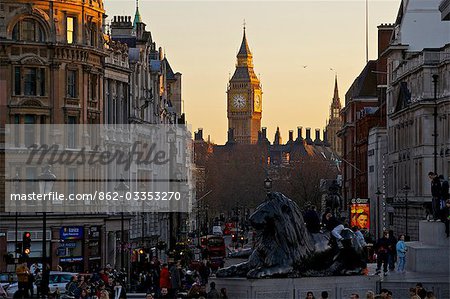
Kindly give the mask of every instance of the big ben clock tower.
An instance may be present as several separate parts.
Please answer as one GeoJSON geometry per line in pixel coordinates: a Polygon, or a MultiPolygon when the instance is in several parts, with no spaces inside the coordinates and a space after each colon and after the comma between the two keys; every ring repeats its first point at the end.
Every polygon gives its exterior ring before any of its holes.
{"type": "Polygon", "coordinates": [[[262,106],[262,91],[260,82],[254,72],[253,67],[252,55],[249,48],[246,37],[245,27],[244,25],[243,39],[237,57],[237,63],[235,72],[229,82],[227,92],[227,106],[228,128],[234,130],[234,138],[236,142],[248,144],[257,142],[258,136],[258,132],[261,128],[262,106]]]}

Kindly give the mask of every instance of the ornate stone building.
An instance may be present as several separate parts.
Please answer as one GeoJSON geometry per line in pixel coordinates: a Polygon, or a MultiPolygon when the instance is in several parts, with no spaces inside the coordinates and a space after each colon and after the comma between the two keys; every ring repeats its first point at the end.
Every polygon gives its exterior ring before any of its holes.
{"type": "Polygon", "coordinates": [[[7,109],[2,109],[2,122],[35,124],[56,123],[102,123],[101,114],[103,101],[103,81],[102,60],[104,56],[102,32],[104,10],[102,1],[92,1],[88,7],[81,1],[64,2],[38,1],[31,3],[27,1],[2,1],[3,24],[0,28],[1,44],[1,78],[5,86],[0,93],[1,105],[7,109]]]}
{"type": "MultiPolygon", "coordinates": [[[[167,60],[152,40],[150,32],[146,31],[137,7],[134,24],[129,17],[116,17],[111,25],[111,35],[106,32],[105,20],[106,16],[102,0],[45,1],[5,0],[0,3],[0,169],[5,169],[4,148],[5,124],[121,124],[136,123],[169,124],[185,123],[181,102],[181,73],[174,73],[167,60]]],[[[117,267],[120,263],[117,242],[121,231],[120,216],[110,214],[72,215],[50,214],[47,223],[47,253],[53,269],[59,264],[65,269],[75,269],[80,272],[87,271],[110,262],[117,267]],[[60,238],[60,229],[66,226],[84,227],[84,248],[73,250],[69,256],[57,256],[58,242],[49,241],[60,238]]],[[[33,239],[31,258],[36,260],[41,256],[42,232],[42,216],[18,214],[19,225],[16,233],[14,226],[14,214],[4,214],[0,215],[0,233],[5,233],[6,238],[0,237],[0,271],[6,271],[7,264],[2,253],[14,253],[15,237],[26,229],[32,233],[33,239]]],[[[130,237],[142,237],[141,230],[147,236],[158,234],[161,239],[169,241],[169,215],[160,213],[153,215],[143,221],[135,221],[130,237]]],[[[5,181],[10,182],[15,177],[35,180],[42,172],[42,168],[31,168],[18,161],[6,161],[14,173],[0,172],[0,212],[4,210],[5,181]]],[[[81,172],[71,171],[66,173],[58,167],[54,167],[53,172],[58,178],[79,179],[88,180],[99,176],[96,169],[88,168],[81,172]]],[[[124,174],[134,189],[138,178],[149,178],[152,174],[150,169],[138,169],[124,174]]],[[[19,149],[33,142],[42,142],[39,136],[32,140],[31,134],[16,135],[19,149]]],[[[58,192],[77,191],[74,183],[70,183],[58,192]]],[[[129,228],[130,217],[125,216],[125,231],[129,228]]],[[[116,176],[123,172],[119,169],[113,169],[116,176]]],[[[183,164],[185,160],[181,157],[178,164],[183,164]]],[[[36,184],[32,184],[35,191],[39,192],[36,184]]],[[[100,190],[109,186],[97,186],[100,190]]]]}
{"type": "Polygon", "coordinates": [[[430,181],[427,174],[435,169],[447,179],[450,175],[450,83],[448,74],[450,53],[450,23],[441,20],[441,15],[438,8],[441,1],[415,1],[403,2],[398,13],[394,32],[388,52],[387,61],[388,86],[387,91],[387,137],[388,143],[386,167],[387,184],[386,197],[392,208],[392,224],[396,233],[406,233],[406,214],[408,218],[408,233],[414,241],[418,238],[418,221],[425,218],[422,206],[424,202],[431,202],[430,181]],[[436,119],[436,151],[435,153],[434,124],[436,119]],[[406,192],[408,197],[408,215],[406,212],[406,192]],[[433,115],[435,106],[438,114],[433,115]],[[405,190],[406,185],[410,190],[405,190]]]}
{"type": "MultiPolygon", "coordinates": [[[[105,12],[102,1],[89,0],[89,5],[80,0],[67,2],[55,1],[15,1],[5,0],[0,3],[0,118],[1,139],[4,135],[5,124],[103,124],[104,86],[104,69],[103,64],[106,54],[104,50],[103,28],[105,12]]],[[[47,242],[47,254],[53,268],[58,264],[64,267],[75,267],[80,270],[92,268],[105,263],[106,242],[103,238],[107,217],[102,215],[78,217],[76,220],[67,216],[53,214],[48,216],[46,236],[47,242]],[[95,226],[97,237],[86,241],[86,249],[82,251],[79,243],[71,256],[55,256],[59,244],[49,241],[60,238],[60,227],[69,226],[82,226],[87,233],[95,226]],[[91,242],[96,242],[95,250],[89,250],[91,242]]],[[[7,237],[0,240],[1,253],[14,252],[14,241],[17,235],[26,230],[31,231],[33,239],[31,258],[41,257],[42,244],[42,216],[20,214],[18,230],[14,231],[14,216],[2,214],[0,224],[0,229],[7,237]]],[[[0,168],[5,169],[3,163],[8,163],[8,169],[14,169],[16,173],[2,173],[0,188],[0,202],[4,202],[4,193],[5,180],[14,177],[36,180],[43,168],[27,167],[23,161],[10,160],[5,161],[1,151],[0,168]]],[[[24,149],[28,144],[43,143],[44,133],[34,129],[17,135],[17,149],[24,149]]],[[[56,168],[52,171],[60,178],[76,180],[78,176],[88,180],[97,173],[86,170],[82,173],[56,168]]],[[[39,192],[37,184],[23,183],[23,188],[27,188],[27,193],[32,191],[39,192]]],[[[6,260],[2,253],[0,271],[6,271],[6,260]]],[[[66,184],[62,193],[70,190],[74,184],[66,184]]]]}
{"type": "Polygon", "coordinates": [[[229,130],[233,130],[236,142],[251,144],[256,143],[258,139],[258,133],[261,129],[262,105],[262,90],[260,82],[253,70],[253,65],[252,54],[249,48],[244,27],[243,39],[237,57],[236,69],[232,77],[229,82],[227,90],[227,108],[228,126],[229,130]]]}
{"type": "Polygon", "coordinates": [[[342,125],[342,120],[340,114],[341,108],[341,104],[339,96],[337,78],[336,74],[335,81],[334,93],[330,109],[329,119],[326,127],[326,131],[328,134],[328,141],[332,149],[340,156],[342,155],[342,140],[337,136],[337,132],[341,129],[342,125]]]}

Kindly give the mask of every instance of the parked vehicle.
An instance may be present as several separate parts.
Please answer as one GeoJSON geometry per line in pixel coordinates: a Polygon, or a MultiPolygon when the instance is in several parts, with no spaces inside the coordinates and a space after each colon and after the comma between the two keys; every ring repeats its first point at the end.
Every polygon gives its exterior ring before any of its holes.
{"type": "MultiPolygon", "coordinates": [[[[66,286],[73,276],[78,275],[77,273],[67,272],[51,271],[49,277],[49,286],[50,292],[54,292],[58,289],[61,294],[64,294],[66,290],[66,286]]],[[[18,290],[18,282],[10,284],[6,290],[8,296],[12,297],[18,290]]],[[[35,295],[37,292],[37,286],[34,284],[33,286],[35,295]]]]}
{"type": "Polygon", "coordinates": [[[0,285],[5,291],[9,285],[18,281],[17,276],[15,273],[11,272],[3,272],[5,273],[0,273],[0,285]]]}
{"type": "Polygon", "coordinates": [[[213,226],[212,231],[213,235],[221,235],[223,234],[221,226],[213,226]]]}

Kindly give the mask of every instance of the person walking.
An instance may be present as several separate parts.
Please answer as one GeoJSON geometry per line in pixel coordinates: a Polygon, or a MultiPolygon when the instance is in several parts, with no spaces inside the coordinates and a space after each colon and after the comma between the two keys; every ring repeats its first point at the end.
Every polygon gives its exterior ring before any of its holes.
{"type": "Polygon", "coordinates": [[[444,207],[441,211],[441,220],[444,224],[445,225],[445,229],[446,237],[449,238],[449,231],[450,213],[450,199],[447,199],[444,207]]]}
{"type": "Polygon", "coordinates": [[[404,241],[405,239],[405,235],[403,234],[402,233],[399,237],[399,239],[396,245],[396,249],[398,261],[397,270],[400,273],[404,273],[405,271],[406,253],[407,249],[406,245],[404,241]]]}
{"type": "Polygon", "coordinates": [[[181,265],[179,261],[177,263],[173,263],[170,268],[169,271],[170,271],[170,275],[172,290],[172,295],[173,297],[177,297],[178,292],[181,287],[181,275],[180,273],[181,269],[181,265]]]}
{"type": "Polygon", "coordinates": [[[396,250],[396,244],[398,240],[395,238],[393,230],[389,230],[389,236],[388,241],[389,239],[388,252],[388,261],[389,271],[394,271],[395,269],[395,263],[397,259],[396,250]]]}
{"type": "Polygon", "coordinates": [[[29,298],[28,287],[30,272],[26,262],[22,262],[16,269],[16,273],[18,280],[18,289],[24,298],[29,298]]]}
{"type": "Polygon", "coordinates": [[[160,289],[166,288],[167,290],[171,289],[170,273],[168,269],[168,266],[165,262],[162,266],[162,268],[160,274],[159,285],[160,289]]]}
{"type": "Polygon", "coordinates": [[[377,255],[377,262],[376,275],[380,274],[381,266],[382,265],[383,265],[383,269],[384,275],[387,275],[388,257],[389,235],[390,234],[386,231],[383,232],[383,237],[382,237],[378,239],[376,245],[375,243],[375,248],[377,255]]]}
{"type": "Polygon", "coordinates": [[[429,174],[428,175],[431,181],[431,185],[432,203],[433,220],[435,221],[438,220],[440,208],[441,188],[441,183],[437,174],[433,172],[429,172],[429,174]]]}

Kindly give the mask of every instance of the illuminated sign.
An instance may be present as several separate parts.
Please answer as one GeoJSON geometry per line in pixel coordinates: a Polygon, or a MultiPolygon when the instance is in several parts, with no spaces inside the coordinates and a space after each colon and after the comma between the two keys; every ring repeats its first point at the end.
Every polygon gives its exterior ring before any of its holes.
{"type": "Polygon", "coordinates": [[[350,226],[352,227],[356,226],[360,229],[363,229],[368,230],[370,227],[370,208],[369,199],[365,199],[357,198],[356,199],[352,199],[351,210],[351,217],[350,226]]]}
{"type": "Polygon", "coordinates": [[[83,235],[84,230],[82,226],[69,226],[65,227],[61,227],[60,230],[60,239],[63,240],[78,240],[83,239],[83,235]]]}

